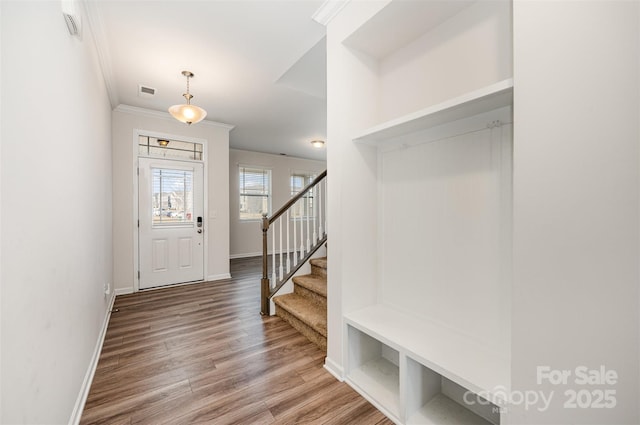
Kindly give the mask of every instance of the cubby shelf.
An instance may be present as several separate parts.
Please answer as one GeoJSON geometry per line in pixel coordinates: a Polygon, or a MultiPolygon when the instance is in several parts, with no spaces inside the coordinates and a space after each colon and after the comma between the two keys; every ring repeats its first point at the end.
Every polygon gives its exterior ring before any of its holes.
{"type": "Polygon", "coordinates": [[[399,352],[388,345],[366,333],[352,327],[347,329],[350,341],[349,360],[349,371],[347,375],[347,382],[388,416],[397,420],[400,416],[400,393],[399,352]]]}
{"type": "Polygon", "coordinates": [[[427,424],[450,425],[458,425],[462,424],[469,425],[492,425],[490,422],[468,410],[449,398],[441,394],[438,394],[408,419],[407,425],[423,425],[427,424]]]}
{"type": "Polygon", "coordinates": [[[399,417],[399,367],[395,365],[385,358],[380,357],[369,361],[352,370],[348,378],[349,383],[357,387],[361,392],[365,392],[367,396],[381,408],[385,409],[390,416],[395,417],[399,417]]]}
{"type": "MultiPolygon", "coordinates": [[[[409,357],[445,378],[477,394],[487,395],[487,399],[498,406],[505,403],[499,396],[508,393],[510,381],[510,364],[508,356],[491,351],[476,341],[432,322],[410,316],[385,305],[374,305],[345,315],[346,324],[409,357]]],[[[349,343],[355,343],[351,337],[349,343]]]]}
{"type": "Polygon", "coordinates": [[[469,117],[513,104],[513,79],[507,79],[446,101],[386,122],[366,130],[352,139],[355,142],[375,145],[390,139],[469,117]]]}

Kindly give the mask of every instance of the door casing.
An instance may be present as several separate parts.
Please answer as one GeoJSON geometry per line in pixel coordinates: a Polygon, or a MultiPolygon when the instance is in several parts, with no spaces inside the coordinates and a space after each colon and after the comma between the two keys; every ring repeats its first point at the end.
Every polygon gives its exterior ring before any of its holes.
{"type": "MultiPolygon", "coordinates": [[[[141,129],[134,129],[132,148],[133,152],[132,159],[132,168],[131,178],[133,182],[133,215],[132,219],[133,243],[132,261],[133,267],[132,274],[133,292],[140,292],[139,278],[139,235],[137,223],[139,215],[138,200],[139,202],[138,171],[138,164],[139,152],[138,141],[140,136],[147,136],[172,140],[177,140],[194,143],[199,143],[203,145],[203,161],[192,161],[203,163],[203,193],[204,197],[203,202],[203,216],[205,232],[203,240],[204,246],[204,280],[206,280],[208,275],[208,260],[209,234],[210,230],[208,224],[208,148],[207,139],[203,139],[184,136],[141,129]]],[[[199,282],[194,282],[182,283],[176,285],[185,285],[199,282]]],[[[189,160],[180,160],[189,162],[189,160]]]]}

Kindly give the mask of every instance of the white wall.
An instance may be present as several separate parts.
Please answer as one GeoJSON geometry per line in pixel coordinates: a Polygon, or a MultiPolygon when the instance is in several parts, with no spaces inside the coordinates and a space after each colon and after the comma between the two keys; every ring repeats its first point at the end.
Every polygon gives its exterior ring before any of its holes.
{"type": "MultiPolygon", "coordinates": [[[[294,171],[304,171],[318,174],[326,169],[326,162],[242,150],[230,149],[229,154],[229,188],[231,235],[231,258],[235,258],[262,255],[262,236],[260,220],[239,220],[239,165],[257,166],[272,169],[272,212],[274,212],[291,198],[290,174],[294,171]]],[[[309,150],[313,148],[309,144],[309,150]]]]}
{"type": "Polygon", "coordinates": [[[640,106],[639,89],[639,3],[620,1],[568,2],[539,2],[515,1],[514,8],[515,138],[514,147],[514,256],[512,377],[514,390],[556,391],[550,410],[543,412],[514,405],[512,423],[556,424],[561,423],[599,424],[639,424],[638,273],[639,174],[638,155],[640,106]],[[536,383],[537,366],[572,371],[582,365],[595,369],[602,365],[608,370],[615,370],[619,378],[615,385],[574,385],[575,373],[570,377],[567,386],[536,383]],[[601,408],[569,409],[563,407],[567,387],[577,390],[615,390],[616,409],[601,408]]]}
{"type": "Polygon", "coordinates": [[[1,102],[2,120],[1,207],[2,226],[1,291],[1,423],[57,424],[69,422],[94,353],[111,299],[103,293],[103,285],[112,281],[111,208],[111,151],[110,106],[90,33],[85,25],[81,39],[70,37],[61,13],[60,2],[41,2],[3,1],[1,18],[2,94],[1,102]]]}
{"type": "Polygon", "coordinates": [[[229,132],[232,126],[204,121],[191,126],[179,122],[166,113],[151,113],[132,108],[119,107],[112,113],[113,151],[113,244],[114,267],[113,272],[116,291],[120,293],[131,293],[134,289],[134,279],[137,272],[137,262],[134,256],[134,198],[134,182],[136,178],[134,166],[134,129],[172,135],[179,140],[181,136],[206,140],[208,155],[208,217],[205,230],[208,236],[208,257],[206,261],[206,279],[211,280],[229,278],[229,161],[229,132]]]}
{"type": "MultiPolygon", "coordinates": [[[[1,262],[2,254],[2,244],[0,243],[0,373],[1,375],[3,362],[2,361],[3,355],[2,344],[3,346],[2,331],[2,260],[1,262]]],[[[2,122],[3,118],[2,111],[2,103],[0,100],[0,188],[2,183],[2,143],[3,131],[2,122]]],[[[2,81],[2,36],[3,33],[0,29],[0,99],[2,99],[2,81]]],[[[2,240],[2,207],[1,209],[2,201],[2,191],[0,190],[0,241],[2,240]]],[[[0,376],[0,412],[2,412],[3,399],[2,390],[3,384],[0,376]]],[[[2,21],[2,2],[0,2],[0,24],[2,21]]],[[[0,413],[0,421],[2,421],[2,416],[0,413]]]]}
{"type": "Polygon", "coordinates": [[[498,119],[506,123],[511,122],[512,110],[506,107],[413,135],[413,145],[406,144],[409,137],[404,138],[404,147],[390,148],[380,154],[379,245],[380,286],[378,302],[393,306],[398,310],[454,330],[506,358],[509,356],[511,280],[507,272],[509,257],[504,254],[510,247],[512,125],[506,125],[489,129],[486,124],[498,119]]]}
{"type": "Polygon", "coordinates": [[[341,376],[344,363],[343,354],[343,299],[347,298],[353,301],[349,308],[368,305],[375,301],[377,276],[376,250],[377,242],[377,193],[376,189],[377,157],[375,148],[353,144],[352,137],[363,129],[375,124],[378,110],[377,61],[359,52],[346,47],[341,43],[350,33],[388,2],[350,2],[329,24],[327,31],[327,119],[328,209],[327,213],[331,235],[328,252],[328,260],[331,265],[328,269],[328,341],[326,365],[334,374],[341,376]]]}

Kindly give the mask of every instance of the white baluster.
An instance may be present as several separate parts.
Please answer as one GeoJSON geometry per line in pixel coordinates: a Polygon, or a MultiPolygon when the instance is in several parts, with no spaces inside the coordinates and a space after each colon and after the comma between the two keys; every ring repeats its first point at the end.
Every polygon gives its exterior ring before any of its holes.
{"type": "Polygon", "coordinates": [[[286,245],[287,249],[286,250],[286,272],[289,273],[291,268],[290,259],[290,248],[289,244],[290,240],[290,236],[289,232],[290,227],[289,210],[287,210],[286,213],[286,245]]]}
{"type": "Polygon", "coordinates": [[[312,207],[313,223],[313,235],[312,240],[314,245],[316,244],[318,240],[317,225],[317,210],[316,206],[317,202],[317,191],[315,187],[312,190],[313,195],[312,200],[312,207]]]}
{"type": "Polygon", "coordinates": [[[272,234],[272,254],[271,252],[272,260],[272,278],[270,283],[272,288],[273,287],[274,287],[276,283],[276,259],[275,238],[275,232],[273,229],[272,234]]]}
{"type": "Polygon", "coordinates": [[[310,192],[311,191],[307,192],[306,205],[305,204],[306,210],[306,237],[307,235],[306,244],[306,248],[307,252],[310,252],[311,247],[310,242],[310,215],[309,217],[310,212],[309,209],[310,192]]]}
{"type": "Polygon", "coordinates": [[[298,261],[297,250],[297,228],[296,223],[294,218],[293,223],[293,232],[294,236],[293,243],[293,254],[294,266],[297,265],[298,261]]]}
{"type": "Polygon", "coordinates": [[[317,185],[318,189],[318,212],[319,229],[318,234],[319,232],[319,238],[323,238],[324,234],[322,219],[322,184],[324,180],[317,185]]]}
{"type": "Polygon", "coordinates": [[[304,208],[304,204],[305,200],[303,196],[302,198],[298,199],[302,206],[302,208],[299,219],[300,221],[300,236],[301,240],[300,251],[300,259],[303,259],[304,255],[304,231],[303,224],[304,208]]]}
{"type": "Polygon", "coordinates": [[[325,195],[325,210],[324,219],[325,217],[324,226],[324,230],[325,234],[328,233],[327,218],[326,208],[327,201],[326,203],[327,197],[326,199],[327,187],[327,179],[325,176],[325,178],[323,181],[323,182],[325,189],[324,191],[325,195]]]}
{"type": "Polygon", "coordinates": [[[283,278],[283,253],[282,232],[282,217],[280,217],[279,222],[280,223],[279,228],[279,237],[280,257],[279,276],[281,281],[283,278]]]}

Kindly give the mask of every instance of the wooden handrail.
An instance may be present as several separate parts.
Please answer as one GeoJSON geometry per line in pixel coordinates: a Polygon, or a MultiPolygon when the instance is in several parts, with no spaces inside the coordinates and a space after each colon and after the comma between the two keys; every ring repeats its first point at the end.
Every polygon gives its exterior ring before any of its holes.
{"type": "MultiPolygon", "coordinates": [[[[262,247],[263,251],[262,258],[261,301],[261,315],[269,315],[270,305],[270,300],[277,292],[293,275],[311,256],[327,240],[326,233],[321,231],[318,239],[314,244],[311,248],[307,240],[307,251],[305,256],[284,276],[282,276],[282,269],[280,273],[282,278],[275,288],[271,291],[270,280],[268,274],[268,232],[271,225],[273,223],[291,208],[296,202],[302,198],[312,189],[327,177],[327,171],[325,170],[303,189],[295,195],[280,208],[269,218],[265,212],[262,218],[261,226],[262,230],[262,247]]],[[[276,256],[276,251],[271,254],[276,256]]],[[[288,257],[291,252],[287,252],[288,257]]]]}

